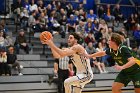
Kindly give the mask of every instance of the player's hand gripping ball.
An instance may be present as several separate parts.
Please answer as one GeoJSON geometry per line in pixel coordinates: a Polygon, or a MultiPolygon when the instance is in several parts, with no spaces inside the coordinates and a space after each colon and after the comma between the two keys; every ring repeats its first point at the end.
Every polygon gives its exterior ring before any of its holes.
{"type": "Polygon", "coordinates": [[[52,34],[50,32],[46,31],[45,31],[41,33],[40,36],[40,41],[48,40],[52,39],[52,34]]]}

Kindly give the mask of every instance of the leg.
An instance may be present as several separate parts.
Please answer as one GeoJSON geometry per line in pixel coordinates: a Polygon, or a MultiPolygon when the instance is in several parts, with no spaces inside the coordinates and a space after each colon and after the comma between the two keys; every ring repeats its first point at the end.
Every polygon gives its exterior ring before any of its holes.
{"type": "Polygon", "coordinates": [[[81,93],[82,92],[82,88],[80,87],[73,87],[74,93],[81,93]]]}
{"type": "Polygon", "coordinates": [[[121,90],[122,87],[124,87],[124,84],[118,82],[114,82],[112,86],[112,93],[122,93],[121,90]]]}
{"type": "Polygon", "coordinates": [[[67,79],[64,81],[65,93],[71,93],[72,91],[72,87],[73,85],[79,87],[80,87],[80,82],[77,76],[72,76],[74,77],[71,77],[67,79]]]}

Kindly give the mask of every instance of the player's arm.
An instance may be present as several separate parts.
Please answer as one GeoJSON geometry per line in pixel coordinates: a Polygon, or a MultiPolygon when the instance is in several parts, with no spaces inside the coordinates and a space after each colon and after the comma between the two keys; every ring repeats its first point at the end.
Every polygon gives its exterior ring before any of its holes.
{"type": "Polygon", "coordinates": [[[61,57],[55,50],[51,48],[52,53],[54,58],[60,58],[61,57]]]}
{"type": "Polygon", "coordinates": [[[136,61],[134,57],[130,57],[129,59],[128,57],[128,62],[122,66],[116,65],[115,66],[116,69],[118,70],[122,70],[130,67],[134,65],[135,63],[136,65],[136,61]]]}
{"type": "Polygon", "coordinates": [[[46,44],[50,46],[51,50],[53,50],[53,53],[59,55],[59,59],[60,57],[69,56],[75,53],[76,51],[70,48],[71,49],[68,48],[64,49],[64,50],[57,47],[52,40],[45,40],[41,42],[44,44],[46,44]]]}
{"type": "Polygon", "coordinates": [[[132,66],[136,63],[136,61],[134,57],[130,57],[129,59],[128,57],[128,62],[124,65],[121,67],[124,69],[128,68],[132,66]]]}
{"type": "Polygon", "coordinates": [[[131,52],[127,47],[123,47],[121,50],[123,56],[122,57],[124,56],[128,58],[127,59],[128,62],[122,66],[115,65],[117,66],[114,67],[118,70],[122,70],[130,67],[134,65],[135,63],[136,65],[136,59],[132,56],[131,52]]]}
{"type": "Polygon", "coordinates": [[[99,51],[101,52],[97,52],[93,54],[87,54],[86,57],[90,58],[94,58],[104,56],[106,55],[106,52],[104,51],[99,51]]]}

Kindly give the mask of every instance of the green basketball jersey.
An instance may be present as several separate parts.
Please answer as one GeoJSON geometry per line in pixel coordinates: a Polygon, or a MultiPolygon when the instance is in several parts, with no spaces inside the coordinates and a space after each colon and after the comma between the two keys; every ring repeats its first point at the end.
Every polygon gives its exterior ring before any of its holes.
{"type": "MultiPolygon", "coordinates": [[[[106,50],[106,54],[111,55],[117,64],[121,66],[127,63],[128,62],[128,58],[133,57],[132,51],[126,46],[122,45],[120,45],[119,49],[116,51],[115,51],[112,49],[110,49],[106,50]]],[[[132,66],[123,70],[125,72],[129,72],[130,74],[134,72],[139,66],[136,64],[132,66]]]]}

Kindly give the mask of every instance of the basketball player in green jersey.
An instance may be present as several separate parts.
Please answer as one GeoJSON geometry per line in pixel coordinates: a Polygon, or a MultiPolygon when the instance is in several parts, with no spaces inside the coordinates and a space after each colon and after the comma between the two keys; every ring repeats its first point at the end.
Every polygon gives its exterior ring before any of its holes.
{"type": "Polygon", "coordinates": [[[90,54],[85,54],[86,57],[91,58],[96,57],[100,57],[106,55],[111,55],[117,64],[114,66],[117,70],[121,70],[117,77],[116,78],[112,86],[112,92],[115,93],[122,93],[121,90],[122,87],[127,86],[130,81],[132,81],[134,85],[135,91],[135,93],[140,93],[140,66],[138,65],[136,60],[133,56],[131,52],[131,50],[130,52],[127,46],[126,48],[123,44],[122,46],[122,40],[119,34],[115,33],[113,33],[108,42],[109,46],[109,49],[105,51],[99,52],[89,55],[90,54]]]}

